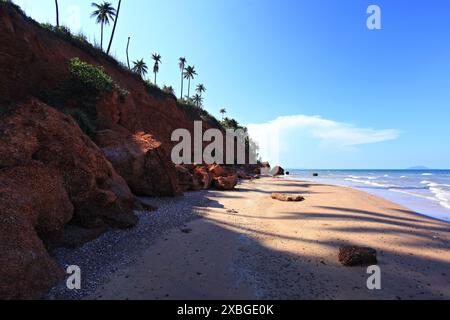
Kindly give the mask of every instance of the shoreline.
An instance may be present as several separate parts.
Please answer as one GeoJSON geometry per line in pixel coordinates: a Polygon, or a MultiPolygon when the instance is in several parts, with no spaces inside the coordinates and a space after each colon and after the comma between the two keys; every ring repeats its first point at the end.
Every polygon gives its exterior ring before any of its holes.
{"type": "Polygon", "coordinates": [[[273,178],[242,182],[235,191],[204,191],[187,193],[185,197],[170,199],[147,199],[150,204],[160,203],[157,213],[144,213],[136,230],[110,232],[85,246],[59,255],[59,262],[71,255],[71,263],[91,265],[91,274],[85,274],[88,288],[74,296],[62,287],[53,290],[50,299],[168,299],[172,300],[189,299],[197,300],[218,299],[244,300],[251,299],[450,299],[450,284],[448,280],[450,265],[450,223],[422,216],[386,200],[350,188],[273,178]],[[374,247],[378,251],[380,267],[382,271],[383,287],[379,292],[366,289],[367,269],[342,267],[337,260],[338,246],[350,244],[374,247]],[[271,192],[304,194],[306,201],[298,203],[283,203],[270,199],[271,192]],[[118,251],[119,258],[96,256],[94,249],[107,248],[112,244],[118,251]],[[158,222],[162,219],[173,221],[161,229],[158,222]]]}
{"type": "MultiPolygon", "coordinates": [[[[372,184],[377,185],[377,180],[371,180],[368,182],[355,183],[353,179],[344,179],[345,177],[336,178],[320,177],[316,179],[308,177],[297,177],[293,175],[291,176],[286,176],[284,179],[295,181],[304,181],[327,184],[339,187],[345,187],[364,192],[397,204],[417,213],[419,215],[450,223],[450,209],[441,203],[440,200],[424,194],[411,193],[400,188],[384,186],[382,187],[376,187],[368,184],[372,184]]],[[[413,186],[411,189],[415,189],[413,186]]]]}
{"type": "MultiPolygon", "coordinates": [[[[442,222],[450,223],[450,221],[443,218],[437,217],[431,214],[427,214],[417,210],[411,206],[406,205],[401,203],[403,201],[398,201],[398,199],[393,199],[388,196],[386,196],[387,192],[381,192],[377,193],[375,192],[371,192],[355,186],[340,185],[339,183],[334,184],[330,182],[327,182],[327,185],[335,187],[346,188],[357,191],[362,192],[374,196],[393,203],[396,205],[403,207],[407,210],[413,212],[417,215],[427,218],[442,222]]],[[[318,181],[311,180],[300,178],[280,178],[288,181],[292,181],[312,183],[318,183],[318,181]]],[[[406,198],[414,199],[414,196],[408,194],[406,198]]],[[[432,199],[428,201],[433,201],[432,199]]]]}

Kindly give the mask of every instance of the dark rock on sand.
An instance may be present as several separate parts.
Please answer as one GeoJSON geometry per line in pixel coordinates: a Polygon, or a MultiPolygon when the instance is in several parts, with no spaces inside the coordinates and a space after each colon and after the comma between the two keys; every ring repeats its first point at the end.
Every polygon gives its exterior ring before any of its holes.
{"type": "Polygon", "coordinates": [[[284,194],[275,193],[271,195],[272,199],[281,201],[286,202],[300,202],[305,200],[305,198],[304,197],[300,195],[284,194]]]}
{"type": "Polygon", "coordinates": [[[285,172],[284,169],[279,166],[274,167],[271,171],[270,170],[271,175],[275,176],[284,175],[285,172]]]}
{"type": "Polygon", "coordinates": [[[378,263],[377,258],[377,254],[376,250],[368,247],[346,246],[340,248],[339,253],[339,261],[342,265],[351,267],[356,266],[365,266],[374,265],[378,263]]]}

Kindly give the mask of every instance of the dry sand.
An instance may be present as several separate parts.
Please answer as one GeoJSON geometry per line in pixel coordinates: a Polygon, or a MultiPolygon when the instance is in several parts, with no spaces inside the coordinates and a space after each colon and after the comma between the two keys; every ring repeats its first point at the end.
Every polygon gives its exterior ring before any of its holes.
{"type": "Polygon", "coordinates": [[[450,299],[450,224],[422,216],[387,201],[352,189],[307,182],[289,181],[271,178],[242,183],[235,192],[210,191],[205,194],[210,199],[205,206],[195,207],[203,218],[190,222],[187,226],[170,230],[143,250],[136,261],[117,272],[88,299],[96,299],[450,299]],[[351,268],[341,266],[337,260],[338,248],[347,244],[369,246],[377,249],[382,276],[382,290],[368,291],[366,284],[368,276],[366,268],[359,267],[351,268]],[[295,203],[280,202],[271,199],[271,192],[303,194],[307,201],[295,203]]]}

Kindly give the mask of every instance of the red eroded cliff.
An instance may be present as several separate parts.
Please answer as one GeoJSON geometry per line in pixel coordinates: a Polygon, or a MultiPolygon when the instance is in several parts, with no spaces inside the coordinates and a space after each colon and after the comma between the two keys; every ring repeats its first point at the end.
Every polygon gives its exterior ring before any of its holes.
{"type": "MultiPolygon", "coordinates": [[[[13,105],[31,98],[37,98],[42,100],[42,96],[50,94],[64,81],[70,78],[69,61],[75,57],[92,65],[103,67],[106,74],[110,76],[118,87],[129,92],[126,96],[121,95],[119,90],[115,89],[110,92],[105,92],[97,98],[94,106],[99,125],[94,140],[102,150],[108,150],[104,153],[128,183],[135,194],[152,196],[157,195],[165,195],[172,196],[180,193],[175,166],[170,162],[171,136],[174,129],[185,128],[193,133],[193,119],[201,120],[201,115],[192,110],[188,111],[177,103],[176,98],[155,88],[151,92],[142,79],[129,71],[112,58],[87,44],[83,44],[56,32],[49,31],[24,15],[12,5],[0,4],[0,19],[0,101],[0,106],[13,105]]],[[[204,130],[218,125],[218,123],[204,121],[204,130]]],[[[48,105],[57,108],[62,106],[54,104],[45,101],[48,105]]],[[[64,101],[64,105],[70,105],[70,101],[64,101]]]]}

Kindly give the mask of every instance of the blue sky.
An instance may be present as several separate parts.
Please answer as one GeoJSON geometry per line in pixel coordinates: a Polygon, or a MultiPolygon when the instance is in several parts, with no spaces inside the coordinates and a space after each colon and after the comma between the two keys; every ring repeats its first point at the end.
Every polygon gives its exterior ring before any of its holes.
{"type": "MultiPolygon", "coordinates": [[[[159,84],[171,84],[179,91],[179,73],[177,61],[180,56],[186,56],[189,63],[195,65],[199,75],[195,82],[204,83],[208,90],[205,96],[206,109],[219,117],[219,107],[226,107],[228,114],[258,133],[263,132],[262,151],[269,159],[291,168],[404,168],[420,165],[436,168],[450,168],[450,104],[450,2],[445,0],[351,0],[124,0],[112,52],[124,62],[127,37],[132,36],[130,55],[133,60],[144,58],[150,63],[151,52],[159,52],[164,59],[158,78],[159,84]],[[372,4],[380,6],[382,13],[382,30],[370,30],[366,27],[367,7],[372,4]]],[[[99,28],[90,17],[90,1],[60,0],[61,21],[75,30],[80,29],[92,40],[99,39],[99,28]]],[[[28,14],[39,21],[54,22],[54,0],[15,0],[28,14]]],[[[117,0],[110,0],[116,6],[117,0]]]]}

